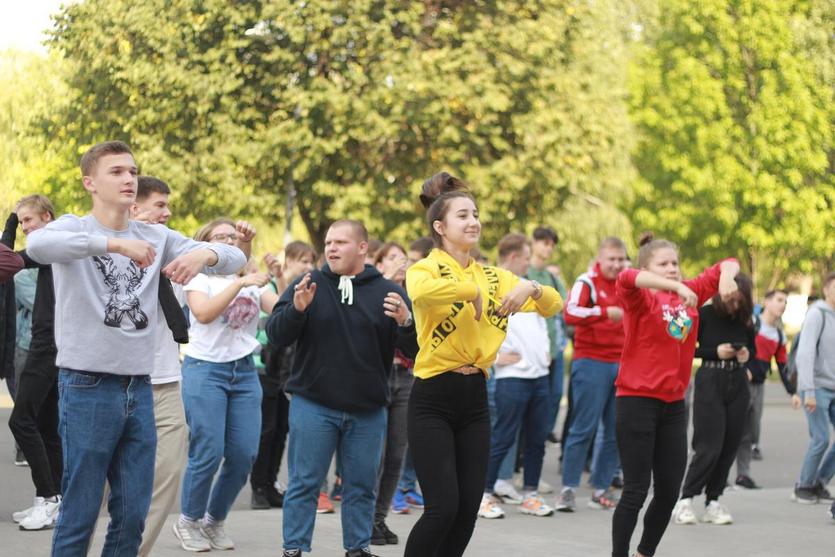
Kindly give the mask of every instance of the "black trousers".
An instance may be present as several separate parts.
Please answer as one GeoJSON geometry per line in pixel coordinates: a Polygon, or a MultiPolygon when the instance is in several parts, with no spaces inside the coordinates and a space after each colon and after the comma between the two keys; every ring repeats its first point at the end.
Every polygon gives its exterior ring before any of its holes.
{"type": "Polygon", "coordinates": [[[405,557],[460,557],[464,553],[473,532],[486,478],[490,443],[490,426],[485,379],[482,374],[464,375],[452,372],[447,372],[429,379],[415,379],[408,407],[408,440],[425,504],[424,512],[412,530],[404,553],[405,557]]]}
{"type": "Polygon", "coordinates": [[[262,416],[259,451],[251,471],[250,482],[252,488],[266,488],[273,485],[276,481],[285,448],[289,427],[288,415],[289,411],[289,401],[275,378],[263,375],[259,375],[263,393],[261,406],[262,416]]]}
{"type": "Polygon", "coordinates": [[[54,353],[42,356],[37,352],[30,353],[18,383],[14,407],[9,420],[9,426],[16,441],[28,461],[37,497],[50,497],[60,494],[63,470],[62,447],[58,429],[58,391],[57,382],[58,370],[55,366],[54,353]]]}
{"type": "Polygon", "coordinates": [[[700,368],[695,378],[693,406],[693,419],[694,431],[692,446],[694,453],[687,472],[682,491],[682,498],[692,498],[705,491],[707,502],[718,499],[722,494],[726,485],[729,471],[735,459],[744,432],[750,398],[747,376],[745,369],[729,370],[700,368]]]}
{"type": "Polygon", "coordinates": [[[654,495],[644,516],[644,529],[637,549],[643,556],[652,557],[670,521],[672,511],[676,503],[687,460],[687,443],[686,420],[683,400],[669,403],[657,399],[642,397],[618,397],[616,401],[616,434],[623,472],[624,488],[613,518],[612,536],[613,544],[612,557],[628,557],[631,538],[651,483],[654,485],[654,495]]]}

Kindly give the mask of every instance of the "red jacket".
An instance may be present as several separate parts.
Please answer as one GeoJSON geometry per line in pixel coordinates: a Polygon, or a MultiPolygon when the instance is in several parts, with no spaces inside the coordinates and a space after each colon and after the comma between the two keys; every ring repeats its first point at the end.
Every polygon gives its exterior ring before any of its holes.
{"type": "Polygon", "coordinates": [[[620,274],[617,280],[617,292],[625,310],[624,325],[626,338],[616,384],[618,396],[636,396],[653,398],[668,402],[682,400],[692,373],[692,365],[698,333],[699,321],[698,308],[717,293],[720,274],[720,262],[708,268],[696,278],[683,281],[698,297],[698,306],[694,308],[685,308],[677,294],[664,291],[655,291],[634,286],[639,269],[627,269],[620,274]]]}
{"type": "Polygon", "coordinates": [[[579,276],[571,290],[564,314],[566,323],[575,327],[573,358],[587,358],[607,362],[616,362],[620,360],[624,342],[623,322],[613,322],[608,318],[606,308],[612,306],[621,306],[616,294],[616,281],[608,279],[601,272],[597,262],[590,271],[579,276]]]}

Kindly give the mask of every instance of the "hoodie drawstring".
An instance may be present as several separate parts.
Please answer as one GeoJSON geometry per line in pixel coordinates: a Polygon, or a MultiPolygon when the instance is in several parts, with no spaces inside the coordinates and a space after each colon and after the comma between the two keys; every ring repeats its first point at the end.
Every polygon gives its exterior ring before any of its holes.
{"type": "Polygon", "coordinates": [[[352,280],[356,276],[348,276],[342,275],[340,279],[338,287],[341,293],[341,303],[345,304],[347,302],[348,305],[353,305],[353,285],[352,280]]]}

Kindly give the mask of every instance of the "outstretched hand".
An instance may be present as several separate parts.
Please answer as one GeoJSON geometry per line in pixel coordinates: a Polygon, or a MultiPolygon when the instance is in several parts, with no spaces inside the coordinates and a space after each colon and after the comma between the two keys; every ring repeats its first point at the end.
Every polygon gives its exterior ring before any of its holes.
{"type": "Polygon", "coordinates": [[[208,249],[203,248],[188,252],[177,257],[162,269],[162,273],[174,283],[185,285],[190,281],[199,273],[203,271],[204,267],[210,264],[212,258],[216,257],[213,251],[208,249]]]}
{"type": "Polygon", "coordinates": [[[384,300],[383,306],[385,315],[395,320],[401,326],[406,322],[410,314],[408,307],[400,295],[395,292],[389,292],[384,300]]]}
{"type": "Polygon", "coordinates": [[[298,284],[294,287],[294,296],[293,301],[295,309],[300,312],[304,312],[312,302],[316,292],[317,287],[316,283],[312,281],[310,273],[307,273],[298,284]]]}

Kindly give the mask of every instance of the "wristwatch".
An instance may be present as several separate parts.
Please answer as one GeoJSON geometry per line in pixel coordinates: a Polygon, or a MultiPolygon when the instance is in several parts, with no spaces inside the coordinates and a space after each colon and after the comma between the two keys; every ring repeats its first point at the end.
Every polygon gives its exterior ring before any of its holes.
{"type": "Polygon", "coordinates": [[[534,295],[531,297],[535,300],[537,300],[542,296],[543,290],[541,285],[538,281],[534,280],[530,280],[534,288],[534,295]]]}
{"type": "Polygon", "coordinates": [[[407,318],[403,324],[399,324],[400,327],[410,327],[414,322],[412,313],[410,311],[407,318]]]}

